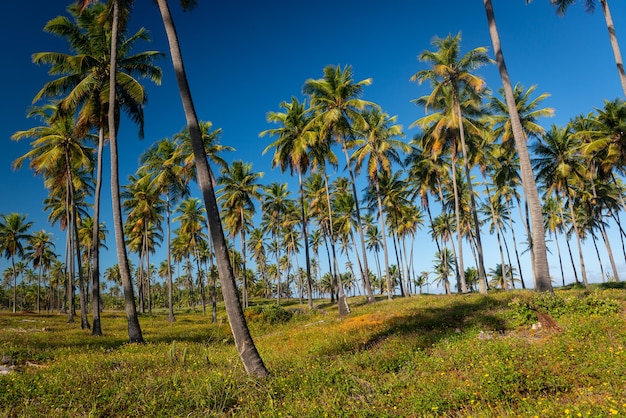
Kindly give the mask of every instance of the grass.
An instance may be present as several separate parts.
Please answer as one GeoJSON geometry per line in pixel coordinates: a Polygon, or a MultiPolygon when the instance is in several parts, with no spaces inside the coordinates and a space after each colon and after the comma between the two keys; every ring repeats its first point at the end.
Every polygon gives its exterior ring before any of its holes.
{"type": "Polygon", "coordinates": [[[272,301],[260,301],[247,312],[251,333],[272,376],[259,380],[246,376],[239,361],[223,310],[216,325],[200,313],[178,313],[176,323],[168,324],[166,312],[140,318],[146,344],[127,345],[125,316],[120,312],[105,312],[102,319],[104,337],[94,338],[74,324],[66,324],[64,316],[0,313],[0,358],[14,362],[16,372],[0,377],[0,416],[17,417],[47,416],[88,417],[135,416],[167,417],[242,416],[300,417],[469,416],[626,416],[626,293],[623,288],[561,289],[553,296],[520,291],[454,296],[426,295],[366,305],[362,298],[350,299],[352,314],[339,320],[335,306],[321,300],[313,312],[293,302],[284,303],[285,310],[271,307],[272,301]],[[535,309],[553,316],[562,330],[532,329],[535,309]]]}

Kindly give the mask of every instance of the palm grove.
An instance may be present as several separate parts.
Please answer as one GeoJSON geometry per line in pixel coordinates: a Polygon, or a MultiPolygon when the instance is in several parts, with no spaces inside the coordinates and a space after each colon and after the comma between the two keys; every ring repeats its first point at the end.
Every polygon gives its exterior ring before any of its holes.
{"type": "MultiPolygon", "coordinates": [[[[493,48],[504,89],[492,93],[477,71],[481,66],[494,64],[485,46],[462,52],[460,34],[432,40],[432,49],[419,53],[420,68],[409,80],[428,86],[430,93],[413,101],[425,114],[411,124],[420,128],[417,136],[406,140],[402,126],[376,103],[366,100],[370,79],[355,81],[351,66],[327,66],[320,77],[303,80],[302,97],[291,97],[266,115],[270,128],[260,133],[272,166],[297,178],[295,191],[285,183],[262,184],[263,175],[250,162],[225,160],[233,148],[220,144],[221,130],[197,119],[187,84],[175,30],[166,0],[159,1],[188,126],[174,136],[156,141],[145,150],[135,173],[120,187],[117,171],[117,130],[122,112],[143,132],[143,106],[147,99],[143,80],[160,84],[160,51],[141,51],[141,42],[149,39],[146,31],[127,32],[132,1],[70,5],[69,16],[51,19],[43,30],[67,40],[70,53],[44,52],[32,55],[34,63],[48,66],[52,80],[42,87],[29,114],[42,124],[14,134],[13,140],[31,140],[31,149],[13,163],[16,169],[25,164],[43,179],[49,195],[43,203],[50,223],[59,225],[66,235],[63,245],[17,212],[0,217],[0,247],[11,264],[3,273],[2,304],[12,309],[61,310],[71,323],[78,314],[82,326],[101,336],[100,313],[103,308],[125,308],[131,342],[143,342],[137,314],[164,307],[173,323],[175,307],[197,309],[217,320],[217,303],[224,300],[237,344],[250,340],[243,314],[252,299],[297,298],[312,310],[314,298],[330,298],[344,315],[350,312],[347,296],[360,294],[373,303],[377,296],[411,296],[433,282],[449,293],[532,286],[538,291],[551,291],[553,281],[566,285],[563,263],[570,263],[575,282],[589,285],[582,243],[592,243],[604,280],[620,280],[617,265],[626,255],[620,212],[626,208],[622,183],[626,110],[623,99],[604,102],[604,106],[574,117],[567,126],[542,127],[540,119],[554,112],[541,104],[548,94],[509,82],[490,0],[484,2],[493,48]],[[99,250],[107,244],[108,228],[99,219],[104,147],[110,148],[115,244],[119,264],[100,270],[99,250]],[[429,235],[436,246],[430,271],[416,271],[414,241],[429,235]],[[483,242],[496,240],[499,263],[485,266],[483,242]],[[560,272],[549,276],[546,239],[558,256],[560,272]],[[622,254],[615,254],[606,229],[618,229],[622,254]],[[166,248],[165,260],[153,260],[157,246],[166,248]],[[519,254],[529,251],[531,265],[522,264],[519,254]],[[202,199],[193,196],[193,183],[200,185],[202,199]],[[604,258],[609,260],[610,269],[604,270],[604,258]]],[[[244,364],[248,372],[260,375],[267,373],[254,347],[244,364]]],[[[554,2],[563,13],[570,2],[554,2]]],[[[195,2],[180,1],[185,9],[195,2]]],[[[620,56],[615,60],[623,72],[620,56]]]]}

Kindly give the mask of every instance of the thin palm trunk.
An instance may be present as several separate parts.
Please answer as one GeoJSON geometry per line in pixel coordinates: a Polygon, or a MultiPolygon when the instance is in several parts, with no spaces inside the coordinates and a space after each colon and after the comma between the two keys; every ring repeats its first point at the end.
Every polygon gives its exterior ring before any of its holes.
{"type": "Polygon", "coordinates": [[[104,127],[99,127],[96,173],[96,185],[94,193],[93,232],[92,230],[92,319],[93,323],[92,336],[102,336],[100,313],[101,309],[100,289],[99,244],[100,233],[99,226],[99,220],[100,200],[102,181],[102,163],[104,143],[104,127]]]}
{"type": "Polygon", "coordinates": [[[302,227],[304,242],[305,253],[306,271],[306,279],[308,308],[313,310],[312,289],[312,282],[309,247],[308,236],[308,220],[306,214],[304,200],[304,194],[301,170],[298,170],[299,181],[300,201],[301,211],[302,227]]]}
{"type": "Polygon", "coordinates": [[[236,284],[220,219],[219,212],[213,187],[211,171],[208,164],[197,117],[183,64],[178,38],[167,0],[157,0],[158,5],[166,31],[175,72],[191,139],[197,173],[198,181],[204,199],[211,237],[215,248],[216,258],[227,315],[230,323],[237,350],[247,373],[260,377],[265,376],[269,374],[258,352],[251,336],[240,304],[236,284]]]}
{"type": "Polygon", "coordinates": [[[606,228],[602,222],[600,226],[603,240],[605,244],[613,272],[614,278],[616,282],[620,282],[620,278],[618,272],[616,263],[613,254],[606,230],[606,228]]]}
{"type": "Polygon", "coordinates": [[[386,236],[385,223],[380,187],[377,177],[374,180],[378,206],[379,218],[379,222],[381,229],[384,259],[387,290],[387,296],[390,301],[393,297],[391,283],[391,279],[389,269],[389,261],[386,236]]]}
{"type": "Polygon", "coordinates": [[[620,80],[621,86],[624,93],[626,96],[626,76],[623,62],[614,26],[612,18],[607,0],[600,0],[601,5],[605,19],[610,39],[611,45],[615,59],[618,73],[620,80]]]}
{"type": "MultiPolygon", "coordinates": [[[[462,114],[458,97],[454,96],[454,105],[458,120],[459,120],[459,133],[463,156],[463,163],[467,180],[468,192],[470,196],[471,209],[474,222],[476,247],[478,262],[479,284],[479,293],[483,294],[487,293],[485,268],[484,267],[483,252],[480,229],[475,201],[469,164],[468,162],[469,158],[466,145],[462,114]]],[[[462,272],[461,277],[462,292],[465,293],[468,291],[464,276],[464,272],[462,272]]]]}
{"type": "MultiPolygon", "coordinates": [[[[572,199],[568,197],[568,206],[570,211],[570,215],[572,220],[572,224],[576,237],[577,244],[578,248],[579,258],[583,283],[585,287],[588,287],[588,281],[587,277],[584,257],[582,249],[581,237],[578,224],[575,217],[575,213],[572,199]]],[[[567,183],[565,188],[568,189],[567,183]]]]}
{"type": "Polygon", "coordinates": [[[176,321],[173,310],[173,289],[172,270],[171,266],[172,262],[171,251],[171,229],[170,198],[168,192],[166,202],[167,230],[167,275],[168,307],[168,321],[171,323],[176,321]]]}
{"type": "Polygon", "coordinates": [[[119,1],[113,0],[113,17],[111,41],[110,86],[108,117],[111,161],[111,192],[114,228],[115,232],[116,249],[122,284],[124,290],[125,308],[128,326],[129,342],[134,343],[143,343],[143,338],[137,315],[133,288],[124,237],[119,186],[119,177],[117,139],[116,109],[116,80],[117,58],[117,46],[119,19],[119,1]]]}
{"type": "Polygon", "coordinates": [[[464,276],[464,268],[463,249],[461,228],[462,226],[457,182],[456,171],[456,163],[457,159],[455,150],[453,148],[452,154],[451,174],[452,178],[454,201],[456,224],[456,230],[458,253],[456,267],[457,265],[457,283],[460,291],[466,294],[467,290],[466,285],[464,287],[463,283],[465,283],[464,276]]]}
{"type": "Polygon", "coordinates": [[[341,141],[342,148],[344,152],[349,173],[351,181],[352,190],[355,203],[355,211],[357,220],[356,224],[360,239],[361,246],[361,250],[363,257],[363,266],[362,279],[365,284],[365,288],[369,304],[376,301],[375,300],[369,279],[369,270],[367,260],[367,256],[365,240],[360,212],[358,195],[356,187],[354,172],[351,165],[346,142],[342,136],[341,141]]]}
{"type": "Polygon", "coordinates": [[[562,278],[562,285],[565,286],[565,279],[564,274],[563,265],[558,237],[558,233],[556,231],[555,234],[555,242],[557,249],[557,253],[559,261],[560,270],[562,278]]]}
{"type": "Polygon", "coordinates": [[[484,0],[484,4],[498,69],[502,81],[516,147],[520,160],[521,177],[525,195],[529,203],[532,227],[532,236],[528,236],[532,243],[534,254],[534,275],[535,289],[541,292],[546,291],[553,292],[549,268],[541,203],[532,168],[523,130],[513,94],[513,90],[504,59],[491,0],[484,0]]]}

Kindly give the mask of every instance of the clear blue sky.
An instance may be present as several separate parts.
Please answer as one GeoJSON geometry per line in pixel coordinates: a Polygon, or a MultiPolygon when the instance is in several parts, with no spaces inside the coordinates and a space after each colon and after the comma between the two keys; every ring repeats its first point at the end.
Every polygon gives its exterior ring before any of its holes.
{"type": "MultiPolygon", "coordinates": [[[[365,89],[364,98],[375,102],[405,126],[408,140],[416,133],[407,127],[425,112],[409,101],[427,93],[428,87],[409,82],[410,76],[424,67],[415,57],[425,49],[430,49],[433,36],[443,37],[461,31],[463,52],[478,46],[491,46],[483,4],[479,1],[456,0],[444,2],[408,1],[293,1],[258,2],[235,0],[227,2],[201,2],[192,13],[182,13],[177,1],[171,1],[198,115],[223,130],[222,143],[237,148],[227,158],[252,162],[254,170],[265,172],[264,183],[281,180],[280,173],[270,171],[270,155],[260,155],[270,139],[257,137],[260,132],[271,127],[266,121],[266,112],[278,110],[279,102],[301,95],[302,84],[309,78],[320,78],[326,64],[352,65],[356,80],[372,77],[374,83],[365,89]]],[[[556,117],[542,121],[545,126],[565,124],[570,118],[602,106],[604,100],[622,96],[603,16],[599,7],[595,14],[585,14],[582,2],[573,5],[565,17],[557,16],[547,0],[536,0],[528,6],[521,0],[493,0],[506,60],[512,80],[526,86],[537,85],[537,92],[549,92],[552,96],[544,104],[556,109],[556,117]]],[[[66,43],[41,30],[48,20],[65,13],[66,2],[35,0],[5,3],[3,24],[0,28],[5,56],[1,79],[2,105],[0,168],[0,214],[15,212],[27,214],[34,230],[47,229],[55,234],[58,253],[64,249],[64,234],[47,223],[42,203],[46,195],[42,180],[26,168],[14,173],[10,163],[30,148],[27,139],[18,144],[9,139],[13,133],[35,125],[25,116],[35,94],[48,81],[47,68],[33,65],[30,57],[34,52],[51,51],[68,52],[66,43]]],[[[149,101],[145,109],[145,140],[139,141],[135,127],[127,122],[122,124],[120,134],[121,180],[136,170],[138,157],[152,142],[179,132],[185,122],[169,58],[161,61],[164,73],[162,86],[148,85],[149,101]]],[[[136,1],[131,25],[135,28],[143,26],[150,31],[153,42],[140,47],[168,52],[165,35],[157,8],[151,0],[136,1]]],[[[611,5],[618,38],[626,44],[626,3],[614,0],[611,5]]],[[[501,87],[495,65],[478,70],[493,91],[501,87]]],[[[434,248],[416,261],[417,271],[431,269],[434,248]]],[[[104,220],[112,234],[112,223],[109,212],[109,188],[104,186],[104,220]]],[[[103,256],[104,269],[116,262],[110,238],[110,251],[103,256]]],[[[590,250],[587,260],[590,275],[600,274],[590,250]]],[[[487,269],[499,262],[494,249],[486,261],[487,269]]],[[[430,239],[423,229],[419,239],[430,249],[430,239]]],[[[558,265],[555,258],[551,264],[551,275],[558,277],[558,265]]],[[[6,260],[0,260],[0,272],[7,266],[6,260]]]]}

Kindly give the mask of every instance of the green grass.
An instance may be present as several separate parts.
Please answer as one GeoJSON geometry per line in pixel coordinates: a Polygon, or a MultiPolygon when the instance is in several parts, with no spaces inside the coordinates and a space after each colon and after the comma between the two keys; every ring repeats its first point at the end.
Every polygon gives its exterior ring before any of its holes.
{"type": "Polygon", "coordinates": [[[272,375],[260,380],[244,375],[223,310],[216,325],[200,313],[177,313],[177,321],[169,325],[165,312],[140,318],[146,344],[127,345],[125,316],[120,312],[105,312],[102,319],[104,337],[94,338],[74,324],[67,324],[64,316],[0,313],[0,357],[10,358],[15,364],[17,372],[0,377],[0,416],[27,417],[39,416],[74,417],[148,416],[152,417],[257,416],[283,417],[486,416],[626,416],[626,293],[623,288],[561,289],[553,296],[521,291],[498,292],[488,295],[418,296],[366,305],[362,298],[350,299],[352,314],[339,320],[335,306],[319,300],[313,313],[292,301],[284,304],[285,311],[262,305],[273,301],[259,301],[246,313],[258,349],[272,375]],[[551,314],[563,330],[530,329],[535,320],[534,309],[551,314]]]}

